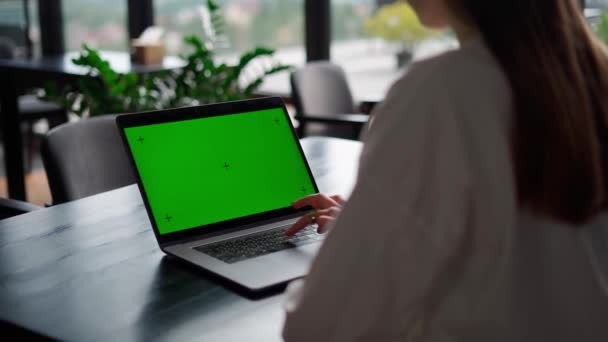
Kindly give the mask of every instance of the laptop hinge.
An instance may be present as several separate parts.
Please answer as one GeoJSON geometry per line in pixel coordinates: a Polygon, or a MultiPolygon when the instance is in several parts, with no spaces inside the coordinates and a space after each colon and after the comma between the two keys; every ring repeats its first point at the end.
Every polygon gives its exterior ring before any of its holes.
{"type": "Polygon", "coordinates": [[[203,233],[192,236],[182,239],[175,240],[168,242],[163,243],[160,245],[161,249],[163,248],[190,242],[195,240],[199,240],[211,238],[218,236],[225,235],[243,230],[250,229],[256,227],[297,218],[303,215],[303,213],[295,213],[253,223],[236,227],[223,229],[221,231],[217,231],[209,233],[203,233]]]}

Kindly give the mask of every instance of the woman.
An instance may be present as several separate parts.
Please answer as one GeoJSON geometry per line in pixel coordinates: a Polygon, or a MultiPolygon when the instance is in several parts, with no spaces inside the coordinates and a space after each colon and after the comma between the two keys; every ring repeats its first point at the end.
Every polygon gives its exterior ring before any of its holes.
{"type": "Polygon", "coordinates": [[[318,195],[295,202],[296,207],[312,205],[317,211],[293,227],[290,233],[315,220],[323,231],[333,226],[304,283],[289,286],[284,338],[290,341],[608,341],[608,297],[601,271],[603,259],[595,254],[608,220],[603,214],[608,207],[606,151],[608,103],[608,56],[585,22],[577,0],[409,0],[423,22],[432,28],[450,26],[459,37],[460,49],[414,64],[406,75],[392,87],[366,135],[357,183],[349,201],[342,206],[339,199],[318,195]]]}

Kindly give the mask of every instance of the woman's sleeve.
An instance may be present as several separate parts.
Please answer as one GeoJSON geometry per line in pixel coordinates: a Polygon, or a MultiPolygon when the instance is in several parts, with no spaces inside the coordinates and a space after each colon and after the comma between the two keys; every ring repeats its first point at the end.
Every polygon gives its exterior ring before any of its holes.
{"type": "Polygon", "coordinates": [[[463,141],[463,133],[449,100],[440,83],[424,75],[413,75],[404,78],[394,86],[381,107],[368,134],[360,165],[358,180],[352,193],[320,251],[300,289],[291,290],[283,336],[287,341],[405,340],[420,328],[424,316],[440,291],[452,263],[456,260],[466,242],[468,232],[467,223],[471,200],[467,155],[463,141]],[[416,95],[415,90],[423,91],[416,95]]]}

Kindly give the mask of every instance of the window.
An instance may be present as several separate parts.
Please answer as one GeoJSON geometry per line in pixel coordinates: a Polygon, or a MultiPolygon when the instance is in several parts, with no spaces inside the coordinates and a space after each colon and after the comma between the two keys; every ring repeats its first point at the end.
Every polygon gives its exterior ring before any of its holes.
{"type": "Polygon", "coordinates": [[[585,10],[584,12],[587,19],[597,34],[599,38],[608,44],[608,0],[587,0],[585,3],[585,10]]]}
{"type": "MultiPolygon", "coordinates": [[[[286,51],[296,54],[303,53],[303,0],[217,0],[223,12],[226,26],[226,43],[220,48],[224,54],[239,53],[260,45],[278,49],[287,57],[286,51]]],[[[200,0],[154,0],[154,5],[156,16],[156,24],[166,28],[166,45],[169,54],[177,54],[184,50],[183,37],[189,35],[202,35],[202,22],[200,8],[205,6],[205,2],[200,0]]]]}
{"type": "Polygon", "coordinates": [[[128,51],[127,14],[127,0],[63,0],[62,3],[64,20],[65,42],[67,51],[80,50],[84,43],[96,48],[105,50],[128,51]]]}
{"type": "Polygon", "coordinates": [[[25,57],[30,53],[35,56],[39,54],[40,46],[40,32],[38,22],[38,11],[37,2],[33,1],[28,2],[27,14],[24,10],[23,1],[13,0],[0,1],[0,38],[4,43],[15,47],[14,53],[16,57],[25,57]],[[32,51],[28,51],[28,44],[26,40],[27,21],[25,17],[29,16],[29,37],[32,44],[32,51]]]}
{"type": "Polygon", "coordinates": [[[608,1],[606,0],[585,0],[585,7],[588,8],[608,8],[608,1]]]}
{"type": "MultiPolygon", "coordinates": [[[[243,52],[258,46],[263,46],[276,49],[275,58],[283,63],[296,66],[305,64],[304,37],[304,0],[216,0],[221,7],[226,25],[225,33],[226,37],[225,43],[218,47],[217,56],[226,59],[235,59],[243,52]]],[[[188,35],[203,35],[202,22],[200,7],[205,6],[206,1],[196,0],[154,0],[155,16],[156,24],[165,28],[165,42],[168,53],[176,55],[184,52],[185,46],[182,39],[188,35]]],[[[288,74],[286,72],[267,78],[259,91],[276,94],[288,94],[289,90],[288,74]]]]}
{"type": "Polygon", "coordinates": [[[404,45],[404,37],[412,30],[418,43],[409,45],[413,54],[412,58],[421,58],[455,46],[455,41],[449,35],[432,32],[422,31],[413,11],[404,1],[384,0],[332,0],[331,4],[332,18],[332,33],[331,60],[345,69],[355,101],[381,101],[391,84],[399,77],[409,62],[408,53],[402,53],[404,45]],[[403,34],[403,29],[409,32],[403,34]]]}
{"type": "Polygon", "coordinates": [[[39,20],[38,5],[37,1],[28,1],[29,6],[28,11],[29,9],[30,27],[30,37],[32,44],[32,56],[41,56],[41,40],[39,20]]]}
{"type": "Polygon", "coordinates": [[[331,0],[332,27],[331,58],[333,62],[341,66],[346,72],[353,95],[356,101],[367,100],[373,101],[382,97],[386,90],[397,74],[393,61],[392,56],[381,41],[370,36],[365,29],[365,20],[372,16],[377,7],[376,0],[331,0]]]}

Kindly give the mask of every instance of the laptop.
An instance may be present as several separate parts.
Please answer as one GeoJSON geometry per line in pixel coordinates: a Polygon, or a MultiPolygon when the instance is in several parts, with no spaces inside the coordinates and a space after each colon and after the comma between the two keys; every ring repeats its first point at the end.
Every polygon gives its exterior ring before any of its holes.
{"type": "Polygon", "coordinates": [[[261,291],[280,285],[306,274],[323,238],[312,225],[289,239],[283,233],[296,221],[311,209],[295,209],[290,205],[294,200],[319,192],[283,102],[279,97],[266,98],[123,115],[116,118],[119,131],[136,175],[137,181],[155,236],[162,251],[206,270],[249,291],[261,291]]]}

